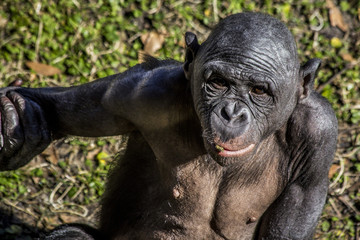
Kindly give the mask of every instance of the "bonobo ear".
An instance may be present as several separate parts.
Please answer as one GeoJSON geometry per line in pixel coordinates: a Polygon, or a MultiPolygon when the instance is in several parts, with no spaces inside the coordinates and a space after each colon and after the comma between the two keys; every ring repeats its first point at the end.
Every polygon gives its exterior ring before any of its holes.
{"type": "Polygon", "coordinates": [[[197,52],[200,46],[198,43],[197,37],[194,33],[188,32],[186,32],[185,35],[186,50],[184,66],[183,65],[185,75],[187,79],[190,79],[192,71],[192,65],[191,65],[193,62],[197,52]]]}
{"type": "Polygon", "coordinates": [[[307,98],[313,90],[314,88],[314,80],[316,76],[318,68],[319,68],[321,64],[321,60],[316,58],[310,60],[303,66],[302,66],[300,70],[301,86],[302,91],[300,91],[300,100],[303,99],[307,98]]]}

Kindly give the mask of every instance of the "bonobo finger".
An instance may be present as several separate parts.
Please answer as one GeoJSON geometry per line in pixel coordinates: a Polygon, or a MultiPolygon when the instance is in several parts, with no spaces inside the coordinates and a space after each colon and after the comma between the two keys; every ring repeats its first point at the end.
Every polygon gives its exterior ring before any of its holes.
{"type": "Polygon", "coordinates": [[[37,115],[39,114],[37,110],[33,107],[31,100],[27,100],[25,101],[23,97],[19,94],[15,92],[11,92],[7,94],[10,100],[11,99],[18,113],[20,123],[23,127],[24,143],[27,142],[32,141],[31,145],[36,145],[41,139],[40,129],[41,123],[40,123],[37,115]]]}
{"type": "MultiPolygon", "coordinates": [[[[20,121],[23,127],[24,135],[24,142],[22,147],[15,157],[19,161],[14,162],[12,166],[8,166],[14,169],[23,166],[35,156],[43,151],[47,147],[50,142],[50,134],[47,125],[47,123],[40,108],[38,104],[28,99],[25,103],[24,111],[19,112],[20,121]]],[[[16,97],[17,93],[12,93],[11,99],[16,97]]],[[[14,102],[15,107],[19,107],[15,104],[14,102]]]]}
{"type": "Polygon", "coordinates": [[[3,147],[1,150],[4,157],[10,157],[14,155],[22,145],[24,138],[21,125],[20,126],[19,117],[17,111],[14,105],[8,97],[2,95],[0,98],[0,106],[1,120],[3,140],[3,147]]]}

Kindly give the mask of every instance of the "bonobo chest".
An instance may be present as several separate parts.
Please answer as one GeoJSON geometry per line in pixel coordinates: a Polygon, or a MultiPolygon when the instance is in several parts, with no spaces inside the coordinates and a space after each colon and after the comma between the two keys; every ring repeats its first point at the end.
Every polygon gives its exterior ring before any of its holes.
{"type": "Polygon", "coordinates": [[[179,235],[184,235],[184,239],[190,236],[194,239],[251,239],[258,221],[262,215],[278,195],[280,190],[279,183],[279,175],[275,165],[269,165],[260,172],[245,171],[239,167],[238,169],[233,167],[228,169],[221,167],[206,155],[204,155],[189,163],[177,167],[173,176],[173,180],[168,189],[170,193],[169,200],[166,207],[166,221],[171,222],[175,225],[182,225],[181,230],[179,235]]]}

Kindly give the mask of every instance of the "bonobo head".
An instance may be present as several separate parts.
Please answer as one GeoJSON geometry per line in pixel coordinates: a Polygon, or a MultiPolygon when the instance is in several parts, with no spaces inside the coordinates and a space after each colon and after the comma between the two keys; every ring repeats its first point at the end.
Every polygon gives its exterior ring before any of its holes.
{"type": "Polygon", "coordinates": [[[321,61],[317,59],[311,60],[301,68],[298,59],[296,45],[292,35],[285,25],[275,18],[259,13],[240,13],[226,18],[217,25],[208,38],[202,45],[198,44],[196,36],[191,33],[186,33],[185,39],[187,48],[184,68],[185,76],[189,79],[195,108],[204,131],[204,139],[205,145],[210,154],[222,165],[226,165],[242,161],[252,155],[262,141],[284,126],[298,103],[306,100],[312,90],[315,75],[321,61]]]}

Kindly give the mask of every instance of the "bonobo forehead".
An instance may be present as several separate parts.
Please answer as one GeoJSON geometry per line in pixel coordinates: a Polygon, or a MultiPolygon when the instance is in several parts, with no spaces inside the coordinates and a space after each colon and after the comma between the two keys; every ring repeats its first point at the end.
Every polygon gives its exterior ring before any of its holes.
{"type": "Polygon", "coordinates": [[[217,25],[208,38],[201,46],[197,58],[204,64],[211,62],[217,62],[219,61],[227,63],[238,64],[240,68],[262,72],[270,77],[282,78],[294,77],[299,68],[296,46],[293,36],[284,24],[271,16],[259,13],[240,13],[228,17],[223,20],[217,25]]]}

